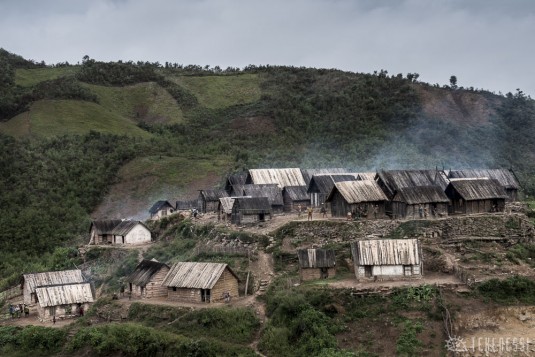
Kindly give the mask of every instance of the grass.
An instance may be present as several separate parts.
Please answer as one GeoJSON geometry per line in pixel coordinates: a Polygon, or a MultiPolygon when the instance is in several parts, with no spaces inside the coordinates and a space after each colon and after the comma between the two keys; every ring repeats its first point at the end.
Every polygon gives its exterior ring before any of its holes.
{"type": "Polygon", "coordinates": [[[223,108],[235,105],[251,103],[260,99],[261,92],[260,87],[261,80],[257,74],[242,74],[241,75],[203,76],[198,77],[194,76],[182,76],[169,78],[178,84],[183,86],[195,94],[201,105],[211,109],[223,108]]]}
{"type": "Polygon", "coordinates": [[[133,122],[115,113],[108,111],[98,104],[84,101],[66,100],[42,100],[34,103],[31,107],[30,112],[26,112],[19,115],[0,126],[0,131],[17,137],[29,135],[33,136],[48,137],[69,134],[85,134],[92,130],[104,133],[120,135],[135,136],[145,138],[151,137],[151,134],[141,129],[133,122]]]}
{"type": "Polygon", "coordinates": [[[30,87],[43,81],[55,79],[59,77],[74,74],[80,69],[77,67],[64,67],[50,68],[46,68],[24,69],[17,69],[15,75],[15,84],[25,87],[30,87]]]}
{"type": "Polygon", "coordinates": [[[154,82],[151,82],[122,87],[110,87],[87,84],[82,84],[98,96],[99,102],[103,107],[124,117],[137,121],[142,121],[153,123],[162,123],[171,124],[183,122],[183,114],[176,101],[167,91],[154,82]]]}

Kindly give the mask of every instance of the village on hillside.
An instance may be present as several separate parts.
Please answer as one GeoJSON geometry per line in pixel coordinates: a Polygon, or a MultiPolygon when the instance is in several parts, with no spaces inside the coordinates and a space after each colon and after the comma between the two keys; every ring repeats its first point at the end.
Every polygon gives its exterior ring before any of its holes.
{"type": "MultiPolygon", "coordinates": [[[[505,169],[463,170],[404,170],[369,172],[354,172],[344,169],[311,169],[285,168],[281,169],[253,169],[227,177],[224,188],[200,190],[197,200],[180,200],[173,204],[165,199],[157,201],[149,210],[150,218],[145,222],[133,220],[93,220],[89,228],[89,239],[86,247],[142,247],[153,244],[154,238],[150,228],[152,222],[179,216],[200,225],[211,223],[235,230],[264,228],[273,230],[288,222],[298,222],[304,230],[308,223],[317,221],[359,224],[357,233],[336,240],[347,244],[337,249],[329,245],[331,239],[315,232],[313,243],[280,242],[280,246],[295,257],[299,278],[293,284],[324,280],[331,281],[328,286],[350,288],[357,294],[384,292],[394,286],[429,284],[442,284],[464,291],[478,279],[469,269],[456,263],[452,253],[448,268],[440,268],[447,273],[437,276],[436,269],[428,276],[427,265],[432,265],[429,242],[439,237],[452,240],[471,235],[470,231],[481,227],[468,228],[465,223],[453,223],[447,219],[493,216],[499,218],[522,214],[522,204],[518,202],[520,186],[513,172],[505,169]],[[399,222],[434,221],[443,228],[424,227],[416,235],[393,238],[384,232],[395,230],[399,222]],[[336,276],[342,265],[351,272],[352,278],[336,276]]],[[[195,261],[161,262],[154,259],[144,259],[141,252],[138,266],[126,276],[120,289],[112,297],[122,301],[140,300],[179,306],[217,306],[223,304],[255,304],[254,298],[266,290],[274,275],[273,260],[268,251],[255,247],[258,259],[265,262],[255,271],[249,268],[245,280],[226,263],[195,261]]],[[[25,314],[47,325],[83,315],[101,295],[94,286],[90,270],[74,267],[70,270],[31,273],[22,271],[20,288],[12,289],[9,310],[12,319],[25,314]]],[[[519,239],[532,240],[534,233],[532,225],[524,223],[520,217],[514,238],[494,227],[484,227],[495,240],[519,239]]],[[[456,250],[459,245],[449,244],[456,250]]]]}

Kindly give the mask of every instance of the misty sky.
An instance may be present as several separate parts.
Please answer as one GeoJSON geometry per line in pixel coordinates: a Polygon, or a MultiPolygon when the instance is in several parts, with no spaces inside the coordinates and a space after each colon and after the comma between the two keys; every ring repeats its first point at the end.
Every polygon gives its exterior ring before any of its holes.
{"type": "Polygon", "coordinates": [[[198,0],[194,1],[162,0],[0,0],[0,47],[28,58],[49,63],[65,62],[76,63],[86,54],[98,60],[137,60],[240,67],[250,64],[263,64],[334,68],[357,72],[371,72],[385,68],[390,74],[418,72],[421,80],[432,83],[448,84],[451,75],[457,75],[459,86],[482,88],[504,93],[519,88],[535,98],[535,40],[535,0],[453,0],[449,1],[431,0],[295,0],[198,0]]]}

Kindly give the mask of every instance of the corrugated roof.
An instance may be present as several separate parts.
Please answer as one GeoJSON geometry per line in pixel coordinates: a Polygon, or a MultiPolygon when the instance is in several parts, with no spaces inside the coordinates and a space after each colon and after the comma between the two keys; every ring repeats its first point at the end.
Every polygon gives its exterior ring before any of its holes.
{"type": "Polygon", "coordinates": [[[307,188],[304,186],[289,186],[284,188],[284,191],[292,201],[301,201],[310,200],[310,196],[307,192],[307,188]]]}
{"type": "Polygon", "coordinates": [[[311,180],[307,188],[307,193],[319,193],[327,195],[331,192],[335,182],[348,181],[356,180],[357,176],[356,174],[330,174],[328,175],[314,175],[311,180]]]}
{"type": "Polygon", "coordinates": [[[335,191],[340,192],[344,199],[350,204],[364,202],[386,201],[387,197],[375,181],[344,181],[335,183],[335,186],[325,201],[330,201],[335,191]]]}
{"type": "Polygon", "coordinates": [[[159,200],[161,201],[157,201],[149,210],[149,213],[153,214],[157,213],[160,209],[167,207],[171,208],[175,209],[174,208],[169,201],[163,200],[159,200]]]}
{"type": "Polygon", "coordinates": [[[42,286],[64,284],[81,283],[86,281],[83,276],[81,270],[77,269],[69,270],[35,273],[23,274],[23,278],[25,282],[28,282],[30,291],[32,293],[34,293],[37,287],[42,286]]]}
{"type": "Polygon", "coordinates": [[[400,188],[392,201],[405,202],[408,204],[438,203],[448,203],[449,199],[442,188],[438,186],[421,186],[417,187],[408,187],[400,188]]]}
{"type": "Polygon", "coordinates": [[[91,223],[89,231],[90,231],[94,228],[95,229],[95,233],[99,235],[105,234],[109,234],[120,222],[121,224],[121,220],[93,220],[91,223]]]}
{"type": "Polygon", "coordinates": [[[50,286],[36,288],[36,293],[40,306],[43,307],[56,306],[83,303],[90,303],[95,301],[92,292],[91,287],[89,283],[79,283],[77,284],[69,284],[50,286]]]}
{"type": "Polygon", "coordinates": [[[383,181],[392,195],[396,193],[401,188],[407,187],[428,186],[433,186],[437,185],[444,189],[446,188],[449,181],[443,171],[437,170],[391,170],[387,171],[383,170],[377,173],[378,177],[383,181]]]}
{"type": "Polygon", "coordinates": [[[147,228],[142,222],[133,220],[122,220],[109,234],[120,236],[124,236],[128,234],[132,229],[138,225],[140,225],[144,227],[148,230],[148,226],[147,228]]]}
{"type": "Polygon", "coordinates": [[[299,168],[284,168],[282,169],[250,169],[247,181],[247,183],[260,184],[277,184],[281,188],[288,186],[302,186],[306,185],[306,184],[301,171],[299,168]]]}
{"type": "Polygon", "coordinates": [[[363,240],[350,243],[354,261],[359,265],[419,265],[421,259],[420,254],[419,243],[417,239],[385,239],[381,240],[363,240]]]}
{"type": "Polygon", "coordinates": [[[231,214],[234,203],[235,198],[233,197],[222,197],[224,198],[220,198],[220,202],[221,208],[223,211],[223,212],[227,214],[231,214]]]}
{"type": "Polygon", "coordinates": [[[227,192],[225,190],[221,189],[209,189],[205,190],[201,190],[200,193],[205,201],[209,202],[218,201],[222,197],[227,197],[229,196],[227,192]]]}
{"type": "Polygon", "coordinates": [[[238,279],[234,272],[229,268],[227,264],[221,263],[188,262],[187,262],[178,262],[173,265],[161,284],[168,287],[188,288],[211,289],[222,275],[225,269],[227,269],[238,279]]]}
{"type": "Polygon", "coordinates": [[[157,261],[151,260],[142,260],[135,269],[126,279],[127,282],[134,284],[138,286],[146,286],[149,281],[153,275],[157,273],[160,269],[165,268],[169,268],[169,266],[163,263],[157,261]]]}
{"type": "Polygon", "coordinates": [[[321,168],[317,169],[301,169],[301,170],[306,186],[308,186],[312,177],[316,175],[337,174],[349,173],[350,171],[349,169],[341,168],[321,168]]]}
{"type": "Polygon", "coordinates": [[[282,190],[278,186],[274,184],[248,184],[243,186],[243,191],[245,196],[254,197],[267,197],[270,205],[275,206],[282,206],[283,204],[282,190]]]}
{"type": "Polygon", "coordinates": [[[361,173],[357,173],[357,179],[360,180],[375,180],[375,178],[377,174],[376,172],[359,172],[361,173]]]}
{"type": "Polygon", "coordinates": [[[299,266],[302,268],[330,268],[335,266],[336,260],[335,254],[334,250],[318,249],[301,249],[297,251],[299,262],[299,266]]]}
{"type": "Polygon", "coordinates": [[[236,197],[234,202],[233,211],[237,211],[241,212],[245,214],[262,214],[260,213],[269,214],[271,211],[271,205],[266,197],[236,197]]]}
{"type": "Polygon", "coordinates": [[[504,188],[509,189],[519,189],[520,186],[512,172],[506,169],[469,169],[465,170],[452,170],[448,173],[450,178],[482,178],[486,177],[490,179],[496,179],[504,188]]]}
{"type": "Polygon", "coordinates": [[[493,179],[451,179],[450,183],[446,191],[449,192],[452,187],[465,201],[489,199],[496,199],[507,198],[507,195],[504,189],[497,180],[493,179]]]}

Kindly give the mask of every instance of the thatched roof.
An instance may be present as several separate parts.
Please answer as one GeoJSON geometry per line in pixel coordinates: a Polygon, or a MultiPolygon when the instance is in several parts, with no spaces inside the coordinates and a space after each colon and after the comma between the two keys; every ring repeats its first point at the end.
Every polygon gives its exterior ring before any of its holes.
{"type": "Polygon", "coordinates": [[[444,190],[448,184],[448,180],[443,172],[439,170],[394,170],[386,171],[382,170],[377,173],[378,177],[385,185],[391,196],[392,196],[401,188],[407,187],[428,186],[439,186],[444,190]]]}
{"type": "Polygon", "coordinates": [[[421,262],[419,243],[417,239],[384,239],[380,240],[363,240],[350,243],[354,262],[358,265],[417,265],[421,262]]]}
{"type": "Polygon", "coordinates": [[[77,269],[72,270],[54,271],[49,272],[33,273],[23,274],[23,282],[27,282],[31,293],[34,293],[36,288],[42,286],[65,284],[81,283],[86,281],[82,274],[81,270],[77,269]]]}
{"type": "Polygon", "coordinates": [[[209,202],[218,201],[222,197],[227,197],[229,196],[227,192],[225,190],[221,189],[208,189],[204,190],[200,190],[200,194],[204,201],[209,202]]]}
{"type": "Polygon", "coordinates": [[[351,204],[365,202],[387,201],[387,197],[375,181],[345,181],[341,182],[337,182],[325,201],[330,202],[335,192],[340,192],[347,203],[351,204]]]}
{"type": "Polygon", "coordinates": [[[301,249],[297,251],[299,262],[299,266],[302,268],[329,268],[334,267],[336,263],[336,259],[334,250],[318,249],[301,249]]]}
{"type": "Polygon", "coordinates": [[[140,225],[144,227],[148,230],[150,231],[147,226],[143,223],[139,221],[133,220],[123,220],[115,227],[114,228],[109,234],[120,236],[124,236],[128,234],[132,229],[139,225],[140,225]]]}
{"type": "Polygon", "coordinates": [[[301,186],[306,185],[301,170],[298,168],[284,168],[282,169],[250,169],[249,172],[246,183],[251,184],[277,184],[279,188],[283,188],[287,186],[301,186]]]}
{"type": "Polygon", "coordinates": [[[241,212],[245,214],[267,214],[271,213],[271,206],[268,201],[267,197],[236,197],[234,202],[233,211],[241,212]]]}
{"type": "Polygon", "coordinates": [[[307,193],[319,193],[327,195],[331,192],[335,182],[350,181],[356,180],[356,174],[330,174],[328,175],[314,175],[311,179],[309,184],[307,188],[307,193]]]}
{"type": "Polygon", "coordinates": [[[174,209],[174,208],[169,201],[163,200],[159,200],[161,201],[157,201],[149,210],[149,213],[154,214],[158,212],[159,210],[167,208],[171,208],[174,209]]]}
{"type": "Polygon", "coordinates": [[[176,210],[189,210],[193,208],[197,208],[198,204],[198,200],[194,199],[196,200],[177,201],[176,202],[176,210]]]}
{"type": "Polygon", "coordinates": [[[500,184],[502,186],[507,189],[519,189],[519,184],[514,175],[510,170],[504,169],[469,169],[465,170],[451,170],[449,173],[449,178],[483,178],[496,179],[500,184]]]}
{"type": "Polygon", "coordinates": [[[289,186],[284,188],[283,193],[286,193],[291,200],[294,201],[303,201],[310,200],[310,196],[307,192],[306,186],[289,186]]]}
{"type": "Polygon", "coordinates": [[[233,197],[222,197],[224,198],[220,198],[220,206],[224,213],[229,214],[231,214],[234,203],[235,198],[233,197]]]}
{"type": "Polygon", "coordinates": [[[301,170],[306,186],[308,186],[313,176],[318,175],[336,174],[340,174],[349,173],[350,171],[349,169],[341,168],[321,168],[319,169],[301,169],[301,170]]]}
{"type": "Polygon", "coordinates": [[[450,179],[450,183],[446,190],[447,195],[449,195],[453,189],[466,201],[491,199],[504,199],[508,197],[504,189],[497,180],[493,179],[450,179]]]}
{"type": "Polygon", "coordinates": [[[137,266],[133,272],[126,278],[126,281],[135,285],[144,287],[149,283],[151,278],[155,274],[163,268],[169,269],[169,265],[152,260],[142,260],[137,266]]]}
{"type": "Polygon", "coordinates": [[[36,288],[36,293],[40,307],[43,307],[65,305],[89,303],[94,302],[94,299],[91,287],[89,283],[76,283],[74,284],[66,284],[41,287],[36,288]]]}
{"type": "Polygon", "coordinates": [[[187,262],[178,262],[173,265],[161,284],[168,287],[187,288],[211,289],[219,279],[226,268],[227,270],[239,280],[236,274],[229,268],[227,264],[221,263],[188,262],[187,262]]]}
{"type": "Polygon", "coordinates": [[[109,234],[116,226],[120,224],[122,220],[93,220],[90,225],[90,227],[89,231],[91,232],[92,229],[94,229],[96,234],[100,235],[105,234],[109,234]]]}
{"type": "Polygon", "coordinates": [[[448,203],[449,199],[442,188],[438,186],[419,186],[417,187],[408,187],[400,188],[397,193],[393,199],[393,201],[402,202],[409,204],[440,203],[448,203]]]}
{"type": "Polygon", "coordinates": [[[275,206],[282,206],[283,204],[282,190],[278,186],[274,184],[247,184],[243,186],[244,196],[255,197],[267,197],[270,205],[275,206]]]}

